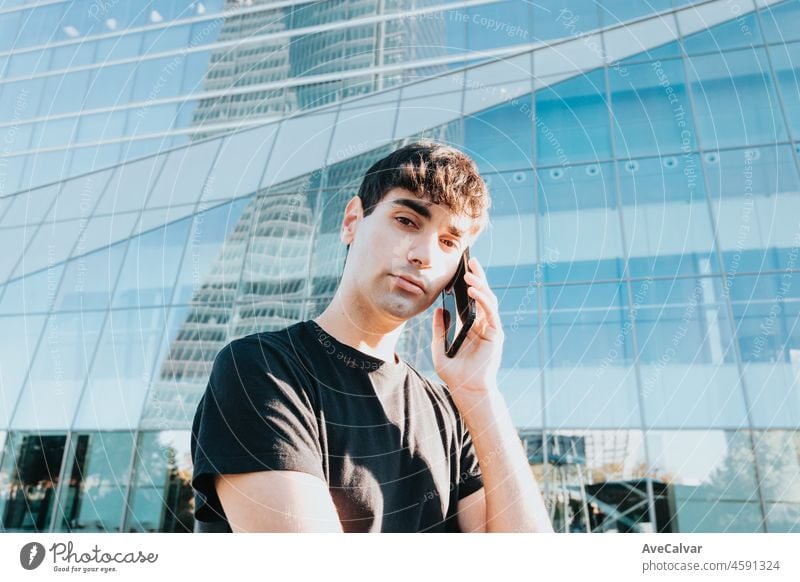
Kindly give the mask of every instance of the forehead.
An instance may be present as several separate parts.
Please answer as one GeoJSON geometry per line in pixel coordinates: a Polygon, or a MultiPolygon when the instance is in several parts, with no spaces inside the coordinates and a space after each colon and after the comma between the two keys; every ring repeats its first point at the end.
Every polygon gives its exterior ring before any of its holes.
{"type": "Polygon", "coordinates": [[[463,214],[457,214],[448,207],[441,204],[436,204],[418,197],[411,192],[401,188],[392,188],[380,202],[387,212],[395,210],[412,210],[426,219],[446,223],[451,229],[457,229],[461,235],[469,234],[478,227],[475,219],[463,214]]]}

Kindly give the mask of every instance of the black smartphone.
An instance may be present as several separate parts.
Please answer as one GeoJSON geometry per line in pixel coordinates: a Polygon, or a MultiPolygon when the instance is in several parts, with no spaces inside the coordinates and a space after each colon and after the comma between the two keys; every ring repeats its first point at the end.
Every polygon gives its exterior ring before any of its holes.
{"type": "Polygon", "coordinates": [[[454,277],[442,291],[442,300],[444,311],[444,323],[446,332],[444,342],[445,352],[448,357],[454,357],[459,349],[476,317],[475,299],[467,294],[468,285],[464,279],[464,274],[468,271],[469,251],[468,246],[463,253],[454,277]]]}

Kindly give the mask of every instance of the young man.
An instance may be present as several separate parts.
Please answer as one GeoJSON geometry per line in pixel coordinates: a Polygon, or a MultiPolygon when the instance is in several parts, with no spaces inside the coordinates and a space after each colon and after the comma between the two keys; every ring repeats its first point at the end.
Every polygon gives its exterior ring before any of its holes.
{"type": "Polygon", "coordinates": [[[444,355],[442,309],[435,309],[431,350],[434,367],[445,384],[430,382],[396,354],[395,347],[407,321],[432,306],[455,273],[464,249],[471,245],[487,223],[489,203],[487,190],[473,161],[458,150],[425,140],[400,148],[369,168],[357,195],[346,206],[340,237],[349,248],[343,274],[334,298],[321,315],[276,332],[257,333],[231,342],[217,355],[206,391],[195,414],[191,442],[198,523],[220,521],[227,532],[470,532],[552,532],[546,509],[497,383],[503,340],[497,301],[478,262],[473,258],[465,279],[477,304],[477,318],[455,358],[444,355]]]}

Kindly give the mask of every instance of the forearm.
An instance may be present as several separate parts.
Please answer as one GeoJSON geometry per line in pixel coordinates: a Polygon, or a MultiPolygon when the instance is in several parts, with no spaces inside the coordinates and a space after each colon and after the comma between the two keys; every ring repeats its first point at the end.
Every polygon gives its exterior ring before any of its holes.
{"type": "Polygon", "coordinates": [[[539,488],[534,478],[519,436],[514,426],[504,399],[497,388],[493,388],[481,399],[463,407],[462,414],[471,436],[481,469],[486,506],[486,532],[553,532],[552,526],[539,488]]]}

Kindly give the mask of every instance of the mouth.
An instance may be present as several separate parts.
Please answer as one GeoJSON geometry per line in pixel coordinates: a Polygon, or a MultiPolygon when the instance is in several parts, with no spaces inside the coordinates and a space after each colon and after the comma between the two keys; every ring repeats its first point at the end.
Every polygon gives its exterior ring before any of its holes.
{"type": "Polygon", "coordinates": [[[423,286],[415,281],[409,278],[403,276],[397,275],[392,275],[398,287],[408,291],[420,294],[424,294],[425,290],[423,286]]]}

